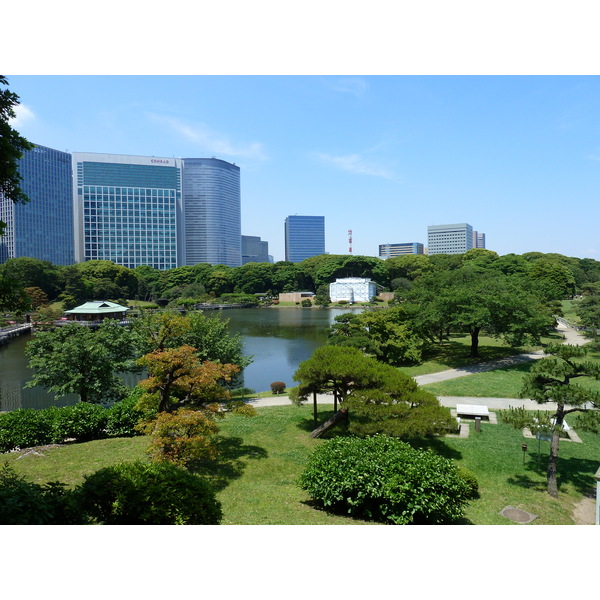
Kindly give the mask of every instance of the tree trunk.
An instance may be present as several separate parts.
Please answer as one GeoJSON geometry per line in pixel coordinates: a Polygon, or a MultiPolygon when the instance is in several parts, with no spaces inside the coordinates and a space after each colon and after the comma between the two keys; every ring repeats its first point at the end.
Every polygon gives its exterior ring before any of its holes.
{"type": "Polygon", "coordinates": [[[480,327],[475,327],[477,328],[472,329],[470,333],[471,337],[471,343],[470,358],[476,358],[479,356],[478,351],[479,341],[479,337],[480,327]]]}
{"type": "Polygon", "coordinates": [[[336,412],[333,416],[320,426],[315,429],[310,435],[310,436],[314,438],[318,438],[330,429],[339,423],[347,419],[347,415],[348,409],[344,408],[336,412]]]}
{"type": "Polygon", "coordinates": [[[316,428],[318,424],[318,420],[317,399],[317,393],[313,391],[313,409],[314,427],[316,428]]]}
{"type": "Polygon", "coordinates": [[[548,461],[547,476],[547,490],[550,496],[558,499],[557,472],[557,467],[559,450],[560,432],[564,419],[564,406],[562,403],[558,403],[556,415],[556,420],[552,435],[549,459],[548,461]]]}

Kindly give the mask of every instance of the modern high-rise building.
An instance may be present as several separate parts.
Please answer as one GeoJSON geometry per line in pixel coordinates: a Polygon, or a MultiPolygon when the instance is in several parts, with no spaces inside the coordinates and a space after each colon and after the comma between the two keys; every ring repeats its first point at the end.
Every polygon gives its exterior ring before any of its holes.
{"type": "Polygon", "coordinates": [[[242,264],[245,264],[249,262],[271,262],[269,253],[268,252],[268,241],[262,241],[260,237],[256,236],[246,236],[242,235],[241,240],[242,264]]]}
{"type": "Polygon", "coordinates": [[[108,260],[132,268],[143,265],[164,269],[204,262],[235,267],[241,265],[240,169],[235,165],[213,158],[169,158],[76,152],[71,154],[39,146],[32,151],[26,152],[19,165],[23,189],[32,201],[22,206],[0,199],[0,218],[7,223],[6,235],[0,239],[0,262],[19,255],[43,259],[56,264],[69,264],[91,260],[108,260]]]}
{"type": "Polygon", "coordinates": [[[73,153],[72,157],[76,183],[73,192],[73,199],[75,226],[75,262],[91,260],[109,260],[129,268],[145,265],[158,269],[170,269],[182,264],[183,240],[178,238],[178,224],[182,219],[182,203],[181,184],[182,168],[181,159],[89,153],[73,153]]]}
{"type": "Polygon", "coordinates": [[[379,257],[384,259],[407,254],[424,254],[424,247],[422,243],[412,242],[414,243],[380,244],[379,247],[379,257]]]}
{"type": "Polygon", "coordinates": [[[211,158],[185,158],[183,162],[183,196],[185,231],[185,265],[193,265],[199,263],[222,264],[233,267],[242,265],[241,252],[241,213],[240,170],[238,166],[219,159],[211,158]]]}
{"type": "Polygon", "coordinates": [[[43,146],[37,145],[31,151],[25,151],[19,162],[18,170],[22,180],[22,189],[29,199],[27,204],[15,204],[2,196],[0,191],[0,219],[7,224],[4,236],[0,237],[0,262],[4,262],[10,258],[29,257],[49,261],[54,264],[67,265],[74,263],[73,230],[73,180],[70,154],[43,146]]]}
{"type": "Polygon", "coordinates": [[[304,260],[307,258],[325,253],[325,228],[323,216],[301,216],[296,215],[285,218],[285,260],[296,263],[304,260]]]}
{"type": "Polygon", "coordinates": [[[457,254],[464,253],[473,248],[473,227],[467,223],[435,225],[428,227],[428,254],[457,254]]]}
{"type": "Polygon", "coordinates": [[[485,233],[481,233],[477,231],[473,230],[473,248],[480,248],[485,249],[486,247],[486,240],[485,233]]]}

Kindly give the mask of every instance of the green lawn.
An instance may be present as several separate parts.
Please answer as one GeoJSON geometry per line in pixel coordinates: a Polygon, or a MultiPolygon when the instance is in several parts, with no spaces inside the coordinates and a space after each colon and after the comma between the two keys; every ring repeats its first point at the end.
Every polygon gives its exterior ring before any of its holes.
{"type": "MultiPolygon", "coordinates": [[[[432,347],[422,363],[414,366],[400,367],[401,371],[411,376],[416,376],[439,372],[450,369],[464,367],[507,357],[522,353],[529,353],[542,347],[525,347],[517,349],[511,348],[502,341],[496,338],[480,336],[479,351],[479,357],[474,359],[469,356],[471,340],[469,335],[451,335],[449,340],[441,344],[437,344],[432,347]]],[[[554,334],[541,340],[543,344],[559,341],[562,339],[558,334],[554,334]]]]}
{"type": "MultiPolygon", "coordinates": [[[[337,515],[331,515],[312,506],[306,493],[295,485],[311,449],[323,442],[309,437],[312,426],[312,406],[290,406],[258,408],[258,416],[250,418],[230,414],[220,423],[223,436],[221,459],[204,473],[215,486],[224,511],[223,524],[367,524],[337,515]]],[[[594,484],[594,474],[600,463],[600,435],[579,433],[585,443],[562,442],[559,461],[560,497],[555,501],[545,491],[544,463],[548,453],[548,443],[542,441],[542,465],[537,468],[537,442],[522,437],[521,433],[505,425],[482,424],[481,432],[477,434],[472,430],[469,439],[453,438],[436,439],[432,445],[434,450],[471,470],[479,480],[481,497],[471,502],[466,512],[466,522],[476,524],[512,524],[497,513],[509,504],[539,515],[533,524],[572,524],[572,507],[594,484]],[[528,444],[527,460],[524,465],[521,446],[524,442],[528,444]]],[[[84,475],[121,460],[143,459],[147,438],[138,437],[103,440],[42,450],[43,456],[9,453],[3,457],[14,465],[14,469],[39,483],[58,479],[70,485],[78,484],[84,475]]],[[[321,409],[320,418],[325,420],[332,412],[321,409]]]]}

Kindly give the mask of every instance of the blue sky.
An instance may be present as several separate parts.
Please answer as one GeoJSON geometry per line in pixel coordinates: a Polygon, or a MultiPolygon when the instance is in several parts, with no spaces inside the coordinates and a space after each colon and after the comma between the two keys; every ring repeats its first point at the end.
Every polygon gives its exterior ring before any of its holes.
{"type": "Polygon", "coordinates": [[[61,150],[185,157],[214,156],[240,165],[242,186],[242,233],[266,239],[276,261],[284,258],[283,222],[287,215],[325,215],[327,252],[348,253],[348,229],[353,231],[353,253],[377,256],[379,243],[427,242],[427,225],[466,222],[487,236],[487,247],[500,253],[556,252],[570,256],[600,258],[598,234],[600,167],[600,80],[595,76],[301,76],[101,76],[8,75],[10,89],[19,95],[22,103],[15,127],[32,142],[61,150]]]}

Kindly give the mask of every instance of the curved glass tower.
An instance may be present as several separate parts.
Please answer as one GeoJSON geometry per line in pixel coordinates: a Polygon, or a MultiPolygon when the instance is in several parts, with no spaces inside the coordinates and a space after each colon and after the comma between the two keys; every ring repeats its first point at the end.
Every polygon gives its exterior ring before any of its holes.
{"type": "Polygon", "coordinates": [[[198,263],[223,264],[232,267],[241,266],[241,217],[240,170],[238,166],[219,159],[211,158],[184,158],[183,163],[183,175],[182,182],[185,238],[185,265],[193,265],[198,263]]]}

